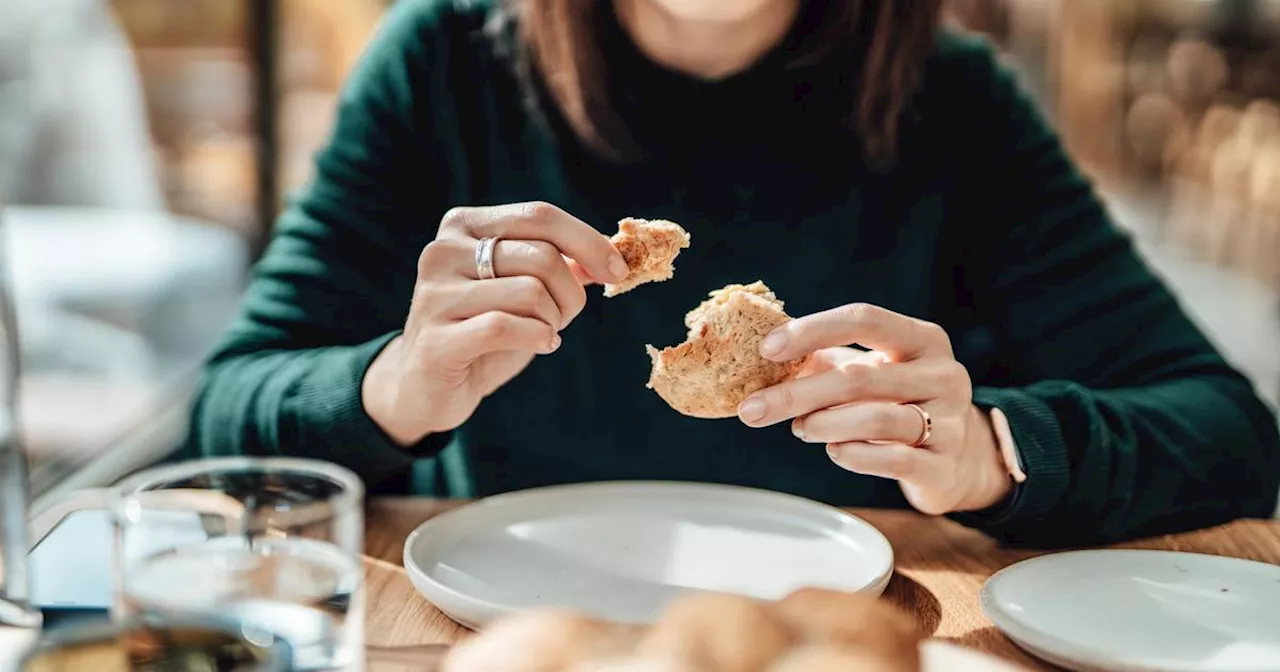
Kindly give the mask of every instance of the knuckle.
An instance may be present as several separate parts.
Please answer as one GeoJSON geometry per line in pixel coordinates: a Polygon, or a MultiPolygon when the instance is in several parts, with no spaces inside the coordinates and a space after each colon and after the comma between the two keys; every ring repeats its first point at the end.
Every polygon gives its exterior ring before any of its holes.
{"type": "Polygon", "coordinates": [[[771,395],[769,405],[777,410],[785,413],[790,411],[795,408],[795,397],[793,391],[789,386],[784,385],[777,388],[771,395]]]}
{"type": "Polygon", "coordinates": [[[803,429],[806,440],[817,442],[826,442],[839,441],[845,438],[846,433],[833,428],[831,422],[827,420],[816,421],[806,420],[803,429]]]}
{"type": "Polygon", "coordinates": [[[898,451],[889,451],[884,457],[884,463],[887,471],[894,474],[903,479],[909,479],[913,476],[916,462],[909,453],[898,451]]]}
{"type": "Polygon", "coordinates": [[[581,312],[585,307],[587,300],[586,289],[580,284],[575,282],[571,285],[572,289],[572,294],[569,298],[569,304],[566,309],[568,313],[575,316],[581,312]]]}
{"type": "Polygon", "coordinates": [[[451,208],[444,213],[441,220],[441,227],[454,229],[459,228],[464,228],[470,209],[462,206],[457,206],[451,208]]]}
{"type": "Polygon", "coordinates": [[[521,276],[518,280],[518,284],[515,292],[517,301],[522,307],[532,310],[541,306],[546,292],[542,281],[535,277],[529,276],[521,276]]]}
{"type": "Polygon", "coordinates": [[[845,305],[841,309],[841,317],[847,321],[854,324],[865,324],[871,321],[874,317],[875,307],[867,303],[858,302],[845,305]]]}
{"type": "Polygon", "coordinates": [[[950,340],[949,335],[945,329],[938,324],[930,322],[922,322],[922,327],[925,337],[932,341],[941,343],[950,344],[950,340]]]}
{"type": "Polygon", "coordinates": [[[526,253],[536,271],[545,272],[553,270],[556,266],[562,262],[558,249],[553,245],[544,241],[532,241],[527,244],[526,253]]]}
{"type": "Polygon", "coordinates": [[[869,465],[864,455],[850,444],[846,443],[828,443],[827,452],[830,459],[839,466],[849,471],[856,472],[866,472],[869,465]]]}
{"type": "Polygon", "coordinates": [[[951,365],[944,376],[944,380],[950,392],[961,394],[968,395],[972,393],[972,381],[966,367],[957,362],[951,365]]]}
{"type": "Polygon", "coordinates": [[[838,366],[840,387],[840,394],[847,399],[856,397],[867,388],[871,370],[854,362],[843,362],[838,366]]]}
{"type": "Polygon", "coordinates": [[[868,432],[872,438],[880,439],[894,436],[897,428],[897,424],[895,416],[889,409],[878,408],[870,412],[866,420],[868,432]]]}
{"type": "Polygon", "coordinates": [[[538,223],[547,223],[553,219],[557,209],[549,203],[542,201],[533,201],[525,204],[524,208],[523,217],[531,222],[538,223]]]}
{"type": "Polygon", "coordinates": [[[423,248],[419,256],[417,268],[419,275],[425,275],[442,264],[447,257],[449,257],[452,251],[452,246],[449,241],[438,239],[430,242],[423,248]]]}
{"type": "Polygon", "coordinates": [[[431,311],[436,303],[433,299],[435,292],[435,284],[430,282],[419,282],[414,285],[411,301],[411,305],[425,311],[431,311]]]}
{"type": "Polygon", "coordinates": [[[501,341],[511,333],[511,324],[507,316],[502,313],[496,312],[491,312],[479,317],[478,333],[479,337],[487,342],[494,342],[501,341]]]}

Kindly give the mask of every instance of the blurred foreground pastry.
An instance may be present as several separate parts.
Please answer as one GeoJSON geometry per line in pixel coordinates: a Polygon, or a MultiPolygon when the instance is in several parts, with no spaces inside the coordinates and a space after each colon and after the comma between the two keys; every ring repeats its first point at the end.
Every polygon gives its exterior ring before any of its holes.
{"type": "Polygon", "coordinates": [[[730,285],[711,293],[709,298],[685,316],[688,338],[684,343],[660,351],[651,345],[645,346],[652,360],[652,371],[648,386],[675,410],[689,416],[701,418],[726,418],[735,416],[739,405],[751,393],[793,378],[803,364],[803,360],[781,363],[770,362],[759,354],[759,343],[773,330],[791,319],[783,310],[784,305],[762,281],[747,285],[730,285]]]}
{"type": "Polygon", "coordinates": [[[676,601],[666,610],[644,638],[637,644],[636,651],[642,655],[663,655],[689,661],[699,669],[720,672],[756,672],[765,668],[797,643],[796,632],[778,616],[770,603],[732,594],[708,593],[692,595],[676,601]]]}
{"type": "Polygon", "coordinates": [[[609,624],[581,615],[555,610],[529,612],[504,619],[456,647],[445,661],[443,672],[920,672],[920,634],[910,619],[888,604],[868,596],[821,589],[804,589],[777,603],[718,593],[694,593],[676,600],[650,628],[609,624]]]}
{"type": "Polygon", "coordinates": [[[690,247],[690,236],[680,225],[664,220],[648,220],[628,218],[619,221],[619,232],[610,239],[622,255],[630,270],[629,274],[617,284],[605,284],[604,297],[612,297],[624,293],[642,284],[670,280],[674,274],[674,260],[681,250],[690,247]]]}
{"type": "Polygon", "coordinates": [[[595,660],[606,659],[628,651],[633,647],[635,630],[610,624],[573,612],[561,610],[544,610],[521,613],[496,622],[481,635],[467,640],[452,649],[442,665],[441,672],[575,672],[579,665],[595,660]]]}

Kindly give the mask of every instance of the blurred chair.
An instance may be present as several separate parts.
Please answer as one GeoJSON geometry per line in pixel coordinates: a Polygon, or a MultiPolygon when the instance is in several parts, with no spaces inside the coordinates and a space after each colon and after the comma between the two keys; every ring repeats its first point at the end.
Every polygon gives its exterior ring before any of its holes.
{"type": "Polygon", "coordinates": [[[152,210],[163,210],[164,202],[151,143],[142,89],[132,53],[107,0],[3,0],[0,4],[0,196],[13,203],[49,205],[80,205],[152,210]]]}
{"type": "Polygon", "coordinates": [[[231,317],[247,270],[247,249],[239,234],[204,222],[168,215],[135,56],[108,0],[0,0],[0,201],[6,202],[2,226],[22,338],[21,423],[35,458],[49,465],[85,464],[119,436],[147,418],[186,401],[172,395],[176,379],[189,378],[231,317]]]}
{"type": "Polygon", "coordinates": [[[10,275],[22,335],[24,432],[34,451],[60,458],[79,451],[81,458],[97,451],[148,413],[160,412],[161,406],[186,403],[167,392],[180,379],[192,376],[233,315],[242,289],[249,261],[245,239],[225,227],[165,213],[97,208],[12,206],[5,210],[3,224],[10,261],[10,275]]]}

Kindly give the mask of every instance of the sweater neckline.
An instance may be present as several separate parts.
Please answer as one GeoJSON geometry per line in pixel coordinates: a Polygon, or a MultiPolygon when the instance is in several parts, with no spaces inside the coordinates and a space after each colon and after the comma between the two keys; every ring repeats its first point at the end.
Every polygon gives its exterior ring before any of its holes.
{"type": "Polygon", "coordinates": [[[691,149],[709,142],[758,142],[763,138],[791,137],[802,129],[833,129],[840,113],[833,99],[844,99],[844,95],[832,95],[840,84],[842,68],[838,58],[824,57],[804,66],[793,64],[803,37],[813,29],[812,3],[804,2],[784,37],[748,67],[721,78],[707,79],[664,66],[645,56],[621,22],[611,0],[604,1],[598,14],[611,101],[616,112],[637,142],[648,150],[679,144],[691,149]]]}
{"type": "Polygon", "coordinates": [[[602,4],[603,37],[610,68],[631,77],[636,83],[669,89],[663,93],[684,93],[700,96],[726,96],[751,93],[783,76],[788,54],[794,51],[797,42],[801,17],[797,16],[780,41],[771,47],[747,67],[719,78],[705,78],[662,65],[643,53],[621,21],[613,0],[606,0],[602,4]]]}

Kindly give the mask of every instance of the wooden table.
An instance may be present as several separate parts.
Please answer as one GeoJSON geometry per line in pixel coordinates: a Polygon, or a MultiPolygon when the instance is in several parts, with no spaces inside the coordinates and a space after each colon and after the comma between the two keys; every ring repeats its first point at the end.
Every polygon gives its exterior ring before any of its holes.
{"type": "MultiPolygon", "coordinates": [[[[910,512],[855,509],[850,511],[870,522],[885,534],[895,550],[897,570],[884,596],[912,614],[932,637],[987,652],[1032,669],[1053,669],[1021,652],[982,615],[977,597],[985,578],[1007,565],[1042,553],[1002,548],[983,535],[942,518],[933,518],[910,512]]],[[[403,541],[420,522],[460,504],[435,500],[390,498],[373,500],[368,507],[365,548],[368,557],[368,644],[381,647],[456,641],[468,633],[428,603],[413,589],[402,567],[403,541]]],[[[1280,564],[1280,520],[1245,520],[1202,531],[1126,543],[1118,547],[1174,550],[1223,555],[1280,564]]]]}

